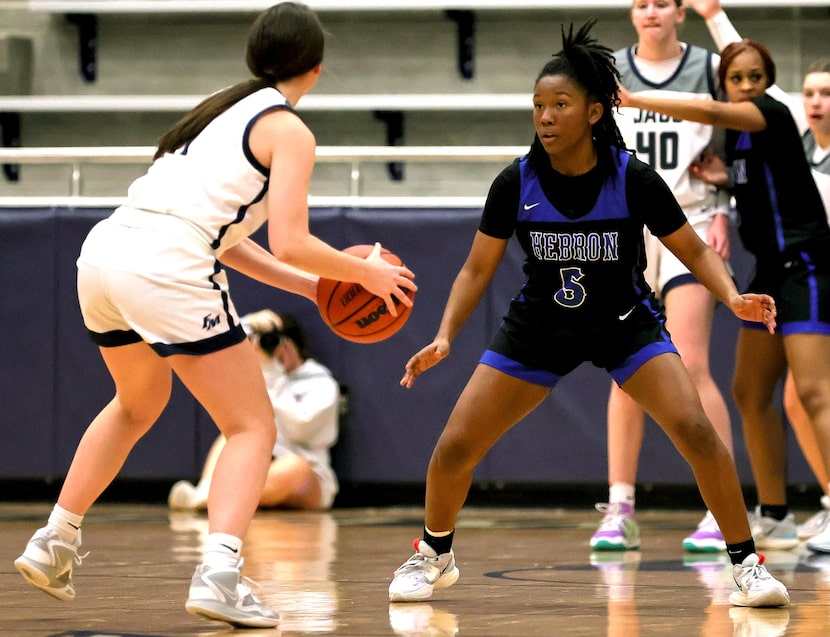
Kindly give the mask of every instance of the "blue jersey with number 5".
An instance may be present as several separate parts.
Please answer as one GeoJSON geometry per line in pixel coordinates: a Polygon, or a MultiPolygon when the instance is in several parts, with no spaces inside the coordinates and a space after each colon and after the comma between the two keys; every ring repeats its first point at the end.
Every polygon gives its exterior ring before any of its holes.
{"type": "Polygon", "coordinates": [[[529,156],[519,160],[521,181],[518,211],[516,221],[516,235],[527,257],[524,266],[527,279],[520,296],[523,300],[545,304],[563,323],[582,325],[614,320],[651,294],[642,274],[644,266],[643,223],[642,216],[630,214],[626,196],[626,175],[631,155],[620,151],[617,174],[605,181],[592,208],[586,214],[574,215],[559,209],[546,196],[529,156]]]}

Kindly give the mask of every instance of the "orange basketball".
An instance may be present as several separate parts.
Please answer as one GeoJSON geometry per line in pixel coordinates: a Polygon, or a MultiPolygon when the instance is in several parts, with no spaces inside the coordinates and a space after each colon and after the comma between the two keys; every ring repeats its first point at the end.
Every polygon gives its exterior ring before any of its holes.
{"type": "MultiPolygon", "coordinates": [[[[334,333],[347,340],[360,343],[373,343],[382,341],[392,336],[402,328],[409,318],[412,308],[397,303],[397,317],[393,317],[388,311],[383,300],[356,283],[338,281],[320,277],[317,289],[317,305],[323,320],[334,333]]],[[[344,252],[362,258],[367,257],[373,249],[372,245],[361,244],[345,248],[344,252]]],[[[401,259],[388,250],[382,248],[381,255],[386,261],[395,265],[402,265],[401,259]]],[[[410,299],[414,299],[414,292],[406,289],[406,294],[410,299]]]]}

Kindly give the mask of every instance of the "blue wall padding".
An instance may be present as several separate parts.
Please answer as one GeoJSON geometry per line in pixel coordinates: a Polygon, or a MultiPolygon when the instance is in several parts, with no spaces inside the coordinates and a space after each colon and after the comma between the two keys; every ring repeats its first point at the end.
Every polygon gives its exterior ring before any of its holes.
{"type": "MultiPolygon", "coordinates": [[[[423,481],[431,450],[456,400],[522,280],[522,254],[513,241],[490,289],[455,341],[451,356],[418,379],[411,391],[398,386],[407,358],[432,340],[454,277],[465,260],[479,219],[479,209],[314,209],[311,214],[312,231],[337,248],[378,241],[401,257],[415,273],[419,289],[411,319],[400,332],[385,342],[363,346],[340,339],[327,329],[310,301],[230,273],[232,298],[241,314],[265,307],[294,313],[309,331],[315,355],[350,388],[352,416],[338,446],[336,467],[343,482],[379,483],[423,481]]],[[[112,396],[113,386],[98,351],[85,333],[75,294],[75,259],[87,231],[110,210],[96,209],[0,209],[0,265],[4,274],[5,310],[0,316],[4,338],[0,383],[0,423],[4,444],[0,446],[0,478],[60,478],[65,474],[76,446],[90,420],[112,396]]],[[[475,478],[479,482],[604,483],[606,478],[605,411],[610,380],[604,372],[585,364],[562,383],[536,411],[504,436],[478,467],[475,478]]],[[[177,381],[168,407],[155,427],[139,442],[121,472],[122,477],[168,479],[197,477],[206,452],[217,432],[209,418],[177,381]]],[[[725,308],[717,309],[712,348],[713,371],[727,398],[733,420],[737,461],[742,480],[749,485],[752,479],[738,419],[729,391],[738,322],[725,308]]],[[[649,421],[639,476],[641,482],[693,484],[691,471],[656,425],[649,421]]],[[[790,482],[810,484],[814,481],[794,440],[790,435],[790,482]]],[[[740,285],[748,280],[753,263],[733,239],[733,265],[740,285]]],[[[264,230],[254,237],[267,246],[264,230]]]]}

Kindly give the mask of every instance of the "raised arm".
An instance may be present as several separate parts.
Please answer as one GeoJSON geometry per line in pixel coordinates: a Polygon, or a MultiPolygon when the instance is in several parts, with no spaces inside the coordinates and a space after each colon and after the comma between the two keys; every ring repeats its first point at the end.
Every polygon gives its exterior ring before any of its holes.
{"type": "Polygon", "coordinates": [[[730,43],[739,41],[742,39],[722,8],[719,0],[685,0],[685,4],[691,8],[703,18],[710,33],[719,51],[726,47],[730,43]]]}
{"type": "Polygon", "coordinates": [[[758,107],[751,102],[724,102],[708,100],[677,99],[669,97],[646,96],[640,93],[631,93],[621,86],[619,90],[620,105],[664,114],[668,116],[724,128],[753,132],[764,130],[767,126],[766,120],[758,107]]]}
{"type": "MultiPolygon", "coordinates": [[[[707,27],[717,47],[718,51],[722,51],[726,46],[734,42],[738,42],[743,39],[722,8],[719,0],[686,0],[686,4],[701,16],[705,21],[707,27]]],[[[807,129],[807,121],[801,101],[793,97],[774,83],[773,85],[767,88],[767,93],[777,100],[787,105],[791,112],[801,133],[807,129]]]]}

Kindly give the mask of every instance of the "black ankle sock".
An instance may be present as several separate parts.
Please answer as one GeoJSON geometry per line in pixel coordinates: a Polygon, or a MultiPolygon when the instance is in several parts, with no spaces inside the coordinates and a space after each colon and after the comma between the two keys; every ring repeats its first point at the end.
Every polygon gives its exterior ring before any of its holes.
{"type": "Polygon", "coordinates": [[[733,565],[736,564],[741,564],[745,558],[756,551],[754,540],[751,537],[750,539],[739,543],[726,545],[727,552],[733,565]]]}
{"type": "Polygon", "coordinates": [[[760,504],[760,515],[763,517],[770,517],[779,521],[783,520],[788,514],[788,505],[770,505],[760,504]]]}
{"type": "Polygon", "coordinates": [[[454,533],[454,530],[447,535],[440,537],[436,537],[430,534],[425,527],[423,536],[423,540],[439,555],[447,553],[451,550],[454,533]]]}

